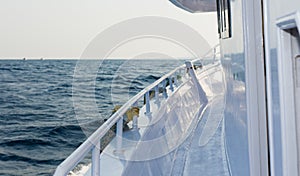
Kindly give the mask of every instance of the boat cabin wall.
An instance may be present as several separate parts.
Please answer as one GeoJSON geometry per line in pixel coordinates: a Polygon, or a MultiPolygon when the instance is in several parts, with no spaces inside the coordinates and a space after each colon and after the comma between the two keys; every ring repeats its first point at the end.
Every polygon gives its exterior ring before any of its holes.
{"type": "Polygon", "coordinates": [[[299,57],[300,51],[300,1],[294,0],[255,0],[251,1],[241,0],[217,0],[221,5],[218,6],[219,13],[219,26],[222,60],[222,64],[225,71],[227,88],[225,125],[228,155],[233,175],[245,175],[240,168],[248,168],[248,174],[255,175],[299,175],[300,169],[298,165],[300,158],[300,114],[300,89],[298,85],[298,76],[300,61],[299,57]],[[240,154],[240,162],[235,162],[235,156],[240,154]],[[239,135],[230,136],[232,129],[239,135]],[[233,139],[234,139],[241,142],[237,145],[233,139]],[[228,36],[225,31],[231,31],[228,36]],[[229,12],[225,7],[229,6],[229,12]],[[229,5],[222,5],[229,2],[229,5]]]}
{"type": "Polygon", "coordinates": [[[243,43],[242,8],[242,1],[236,1],[218,0],[218,16],[220,37],[220,41],[222,64],[225,72],[226,86],[226,106],[224,119],[225,123],[226,146],[229,164],[232,175],[250,175],[249,166],[247,131],[246,99],[245,88],[245,63],[243,43]],[[228,36],[222,34],[222,26],[226,26],[222,23],[230,24],[227,27],[231,34],[228,36]],[[221,6],[225,3],[229,3],[228,7],[230,12],[225,16],[221,6]],[[225,18],[226,21],[231,20],[228,22],[223,22],[225,18]]]}
{"type": "Polygon", "coordinates": [[[222,65],[224,69],[226,77],[226,95],[225,124],[226,147],[232,175],[268,175],[268,159],[267,136],[266,108],[265,95],[265,79],[263,44],[263,27],[260,0],[255,0],[250,2],[245,0],[217,0],[218,4],[218,15],[220,38],[222,61],[222,65]]]}
{"type": "MultiPolygon", "coordinates": [[[[293,75],[293,71],[296,71],[295,64],[295,56],[299,54],[299,35],[292,34],[292,31],[296,29],[296,26],[285,27],[285,29],[282,29],[282,25],[280,26],[279,21],[283,22],[287,24],[289,20],[297,18],[297,17],[290,14],[298,14],[295,12],[300,12],[300,1],[296,0],[263,0],[265,18],[264,25],[265,27],[266,59],[269,64],[267,66],[269,78],[268,83],[268,90],[270,93],[267,97],[269,101],[269,107],[271,114],[269,114],[269,122],[272,126],[271,127],[270,138],[272,143],[270,152],[272,161],[271,164],[273,175],[299,175],[299,163],[299,152],[300,154],[299,146],[299,135],[300,127],[296,127],[299,123],[298,119],[300,118],[299,113],[295,112],[289,118],[287,113],[295,110],[289,109],[294,107],[297,112],[297,108],[296,95],[297,89],[295,85],[296,81],[296,76],[286,76],[290,73],[293,75]],[[287,43],[294,43],[294,46],[287,46],[280,40],[284,37],[280,34],[286,34],[285,37],[290,37],[290,41],[287,43]],[[287,69],[283,70],[284,65],[288,65],[292,66],[291,69],[287,69]],[[283,80],[291,79],[289,87],[283,80]],[[285,101],[292,102],[286,109],[284,100],[285,101]],[[292,94],[288,101],[286,94],[292,92],[292,94]],[[291,41],[292,38],[296,39],[296,42],[291,41]],[[290,57],[285,55],[290,53],[290,57]],[[296,140],[298,143],[294,143],[296,140]]],[[[299,14],[298,16],[298,26],[299,26],[299,14]]]]}

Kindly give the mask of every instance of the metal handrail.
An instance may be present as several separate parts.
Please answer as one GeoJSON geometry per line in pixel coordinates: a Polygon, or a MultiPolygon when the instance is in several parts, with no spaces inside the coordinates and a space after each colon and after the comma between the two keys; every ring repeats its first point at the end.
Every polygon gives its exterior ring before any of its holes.
{"type": "Polygon", "coordinates": [[[115,124],[119,121],[122,120],[122,117],[130,107],[131,107],[139,100],[145,96],[149,91],[154,89],[157,86],[167,79],[169,79],[175,73],[179,70],[186,68],[184,67],[186,66],[182,65],[162,77],[144,89],[128,101],[115,113],[104,123],[85,141],[67,158],[58,166],[54,174],[55,176],[66,175],[73,169],[75,168],[75,167],[87,154],[89,152],[97,145],[98,147],[100,141],[104,136],[113,126],[115,124]]]}
{"type": "MultiPolygon", "coordinates": [[[[181,69],[185,69],[185,64],[183,64],[162,77],[144,89],[128,101],[119,109],[105,122],[85,141],[68,157],[58,166],[53,176],[63,176],[67,175],[70,171],[74,169],[79,162],[88,154],[88,152],[92,151],[92,175],[99,175],[100,167],[100,141],[109,130],[117,123],[117,136],[118,134],[118,130],[122,130],[123,120],[123,116],[129,108],[136,104],[138,101],[146,95],[146,106],[150,107],[149,98],[149,91],[154,90],[156,91],[156,95],[159,94],[157,87],[166,80],[169,79],[171,85],[172,83],[172,75],[181,69]]],[[[196,59],[191,61],[192,64],[200,59],[196,59]]],[[[121,134],[122,136],[122,131],[121,134]]]]}

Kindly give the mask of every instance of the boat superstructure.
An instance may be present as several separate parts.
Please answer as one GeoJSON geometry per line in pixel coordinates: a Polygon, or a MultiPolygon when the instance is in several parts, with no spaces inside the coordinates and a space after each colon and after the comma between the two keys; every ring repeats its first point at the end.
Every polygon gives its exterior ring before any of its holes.
{"type": "Polygon", "coordinates": [[[92,163],[87,175],[203,175],[285,175],[300,175],[300,121],[300,80],[300,34],[300,1],[294,0],[218,0],[214,1],[206,0],[171,0],[175,5],[191,12],[198,12],[217,11],[220,43],[220,59],[212,60],[195,71],[194,62],[189,62],[166,75],[142,91],[125,104],[85,142],[57,168],[55,175],[67,175],[90,150],[92,154],[92,163]],[[135,117],[131,125],[131,130],[123,132],[122,127],[122,117],[130,107],[137,106],[137,102],[144,97],[146,104],[141,107],[139,115],[135,117]],[[116,123],[116,136],[108,146],[100,154],[100,140],[104,135],[116,123]],[[156,93],[153,99],[150,94],[151,90],[156,93]],[[163,91],[159,91],[161,86],[163,91]]]}

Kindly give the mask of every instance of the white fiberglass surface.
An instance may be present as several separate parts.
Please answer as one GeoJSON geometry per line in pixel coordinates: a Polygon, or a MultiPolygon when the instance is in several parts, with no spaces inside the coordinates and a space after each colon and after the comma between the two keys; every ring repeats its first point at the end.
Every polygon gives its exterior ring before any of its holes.
{"type": "Polygon", "coordinates": [[[207,108],[201,118],[193,134],[190,144],[190,148],[187,152],[185,160],[185,166],[183,174],[185,176],[202,174],[203,175],[230,175],[230,171],[229,166],[227,161],[226,136],[224,122],[225,96],[225,89],[223,73],[221,67],[216,67],[212,72],[207,75],[203,74],[198,75],[201,84],[204,88],[208,97],[209,101],[207,108]]]}
{"type": "Polygon", "coordinates": [[[163,104],[161,106],[156,117],[153,116],[152,126],[145,131],[140,143],[132,156],[130,161],[128,161],[125,169],[122,175],[168,175],[172,170],[172,168],[176,151],[190,135],[195,127],[197,120],[195,117],[197,117],[201,107],[201,102],[199,102],[197,91],[195,87],[191,81],[189,81],[171,95],[167,101],[163,104]]]}
{"type": "Polygon", "coordinates": [[[191,141],[190,148],[187,153],[186,156],[185,166],[183,174],[184,176],[199,175],[216,175],[229,176],[230,174],[226,156],[225,135],[224,120],[223,122],[224,112],[224,96],[219,96],[214,99],[208,106],[200,122],[195,130],[194,135],[191,141]]]}
{"type": "MultiPolygon", "coordinates": [[[[101,155],[101,175],[182,175],[186,176],[191,175],[230,175],[231,171],[228,159],[228,153],[236,153],[241,150],[238,145],[232,144],[235,139],[240,139],[239,135],[235,129],[244,128],[242,121],[237,127],[236,124],[230,124],[230,120],[231,116],[226,117],[224,112],[226,100],[225,89],[224,74],[220,65],[216,65],[208,70],[203,70],[199,72],[197,76],[202,86],[205,91],[209,101],[206,107],[201,106],[201,102],[199,102],[196,89],[190,80],[178,88],[171,94],[167,100],[162,101],[158,104],[153,101],[151,102],[152,112],[150,116],[144,114],[145,110],[141,109],[139,120],[140,126],[139,131],[129,131],[124,133],[121,153],[116,152],[116,139],[114,139],[101,155]]],[[[233,86],[237,89],[242,89],[242,86],[233,86]]],[[[242,161],[238,157],[236,161],[242,161]]],[[[90,170],[87,174],[89,176],[90,170]]]]}

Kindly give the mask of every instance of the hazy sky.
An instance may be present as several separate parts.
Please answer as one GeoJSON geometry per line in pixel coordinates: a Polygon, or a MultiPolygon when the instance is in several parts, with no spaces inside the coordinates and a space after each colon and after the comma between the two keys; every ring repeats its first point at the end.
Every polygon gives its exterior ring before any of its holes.
{"type": "MultiPolygon", "coordinates": [[[[0,0],[0,58],[4,59],[9,58],[14,58],[18,59],[23,57],[30,58],[79,58],[89,43],[100,33],[112,25],[135,17],[152,16],[168,17],[183,22],[199,32],[208,42],[212,46],[218,43],[216,17],[215,13],[192,14],[179,9],[167,0],[0,0]]],[[[175,49],[173,54],[180,56],[184,56],[186,52],[175,49]]],[[[130,57],[120,51],[114,54],[114,57],[130,57]]],[[[136,45],[128,44],[125,50],[134,50],[136,45]]],[[[167,50],[173,47],[169,43],[162,47],[167,50]]]]}

